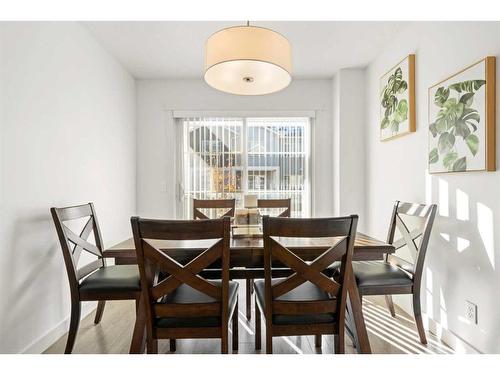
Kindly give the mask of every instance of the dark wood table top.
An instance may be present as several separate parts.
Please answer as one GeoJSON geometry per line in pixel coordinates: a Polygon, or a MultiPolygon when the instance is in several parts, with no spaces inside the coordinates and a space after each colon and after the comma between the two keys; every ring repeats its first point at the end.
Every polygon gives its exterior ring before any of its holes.
{"type": "MultiPolygon", "coordinates": [[[[235,266],[246,266],[248,267],[259,266],[260,261],[256,259],[263,256],[263,238],[231,238],[230,246],[231,252],[231,263],[235,266]]],[[[305,260],[311,260],[318,256],[319,251],[328,249],[342,239],[338,237],[310,238],[297,238],[281,237],[278,241],[288,248],[296,250],[298,254],[305,260]]],[[[167,252],[172,256],[179,259],[192,257],[194,252],[200,252],[205,250],[213,244],[216,240],[183,240],[179,241],[165,240],[149,240],[156,247],[167,252]]],[[[382,259],[384,254],[394,252],[393,246],[358,232],[356,236],[354,260],[378,260],[382,259]]],[[[135,258],[135,245],[132,237],[107,249],[103,252],[103,256],[109,258],[118,258],[122,259],[131,258],[135,258]]]]}

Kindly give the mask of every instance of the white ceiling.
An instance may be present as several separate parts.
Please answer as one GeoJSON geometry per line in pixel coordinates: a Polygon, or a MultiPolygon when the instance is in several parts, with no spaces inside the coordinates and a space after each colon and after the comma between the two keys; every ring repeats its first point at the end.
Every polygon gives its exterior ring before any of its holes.
{"type": "MultiPolygon", "coordinates": [[[[245,22],[179,21],[163,21],[159,22],[131,21],[123,21],[82,22],[95,37],[131,74],[140,79],[179,78],[197,78],[203,76],[204,46],[206,39],[217,30],[225,27],[244,23],[245,22]]],[[[379,22],[303,21],[279,21],[273,22],[257,21],[250,24],[271,28],[285,35],[291,41],[293,60],[293,75],[297,78],[322,78],[331,77],[340,68],[365,66],[378,55],[382,48],[388,45],[393,37],[409,24],[408,22],[379,22]]]]}

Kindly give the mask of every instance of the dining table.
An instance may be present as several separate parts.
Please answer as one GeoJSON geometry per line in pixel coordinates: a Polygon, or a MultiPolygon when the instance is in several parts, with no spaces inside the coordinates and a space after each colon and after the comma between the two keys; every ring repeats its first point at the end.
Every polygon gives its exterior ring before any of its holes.
{"type": "MultiPolygon", "coordinates": [[[[254,237],[230,237],[230,279],[249,279],[264,278],[264,242],[262,238],[254,237]]],[[[352,339],[358,353],[369,354],[371,350],[362,310],[362,305],[353,272],[350,272],[351,277],[346,281],[348,285],[348,295],[346,321],[346,331],[352,339]]],[[[149,240],[156,247],[170,256],[183,265],[211,246],[214,240],[149,240]]],[[[343,238],[337,237],[306,238],[280,238],[280,242],[305,261],[312,261],[343,238]]],[[[384,259],[385,254],[394,253],[395,249],[392,245],[378,240],[362,233],[358,232],[355,239],[353,261],[375,261],[384,259]]],[[[103,257],[108,258],[113,258],[116,264],[137,264],[134,238],[129,238],[103,251],[103,257]]],[[[145,325],[146,321],[144,303],[139,303],[133,335],[130,347],[130,353],[143,353],[145,344],[145,325]]],[[[216,267],[204,271],[203,276],[209,278],[216,278],[220,273],[216,267]]],[[[290,274],[290,270],[277,267],[273,271],[273,277],[280,277],[285,274],[290,274]]]]}

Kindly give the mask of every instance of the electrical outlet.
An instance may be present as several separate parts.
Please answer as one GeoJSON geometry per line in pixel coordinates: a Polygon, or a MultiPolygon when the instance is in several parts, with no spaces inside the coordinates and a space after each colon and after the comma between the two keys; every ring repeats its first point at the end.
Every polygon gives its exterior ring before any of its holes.
{"type": "Polygon", "coordinates": [[[477,318],[477,305],[469,301],[466,301],[466,317],[471,323],[476,324],[478,323],[477,318]]]}

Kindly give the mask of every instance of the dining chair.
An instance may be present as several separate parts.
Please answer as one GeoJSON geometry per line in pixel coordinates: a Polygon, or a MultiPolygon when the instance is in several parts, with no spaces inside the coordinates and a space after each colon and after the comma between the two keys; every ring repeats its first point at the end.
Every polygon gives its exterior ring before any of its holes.
{"type": "Polygon", "coordinates": [[[232,320],[232,351],[238,350],[238,283],[229,279],[229,255],[230,217],[208,220],[154,220],[132,217],[131,221],[135,244],[146,311],[147,353],[157,353],[158,349],[157,344],[159,339],[170,339],[170,350],[175,351],[175,340],[186,338],[221,338],[221,353],[228,353],[228,340],[229,324],[232,320]],[[154,240],[184,241],[189,240],[210,240],[206,250],[194,254],[193,259],[183,264],[178,263],[165,252],[160,250],[154,240]],[[199,274],[213,264],[222,271],[222,279],[209,281],[199,274]]]}
{"type": "Polygon", "coordinates": [[[193,219],[208,219],[210,218],[199,209],[227,209],[227,211],[221,215],[217,215],[220,217],[227,216],[234,217],[235,213],[235,199],[193,199],[193,219]]]}
{"type": "Polygon", "coordinates": [[[405,294],[412,294],[414,316],[420,340],[423,345],[427,343],[421,312],[421,285],[423,269],[430,236],[437,208],[436,204],[425,205],[396,201],[393,207],[389,229],[387,243],[392,244],[397,252],[393,254],[387,254],[384,261],[360,262],[353,262],[354,273],[360,296],[367,295],[384,295],[391,316],[396,317],[392,295],[405,294]],[[404,247],[407,251],[406,257],[401,257],[404,247]],[[395,239],[397,231],[400,235],[395,239]]]}
{"type": "Polygon", "coordinates": [[[65,354],[71,353],[74,345],[81,317],[81,301],[98,301],[94,322],[96,324],[100,323],[105,307],[105,300],[136,300],[137,309],[140,295],[140,284],[139,271],[137,265],[117,265],[107,266],[102,254],[103,244],[102,237],[93,203],[82,205],[59,208],[54,207],[50,209],[59,239],[62,251],[69,282],[71,298],[71,313],[69,331],[65,350],[65,354]],[[79,262],[84,252],[90,254],[82,258],[91,257],[95,259],[79,268],[79,262]],[[84,225],[80,233],[76,234],[71,228],[83,221],[84,225]],[[89,236],[93,231],[94,243],[89,242],[89,236]]]}
{"type": "Polygon", "coordinates": [[[348,282],[353,282],[351,276],[351,268],[358,217],[354,215],[348,217],[304,219],[263,217],[264,247],[264,280],[256,280],[254,284],[256,313],[255,332],[255,350],[261,350],[261,314],[265,317],[266,333],[266,353],[272,353],[272,337],[279,336],[315,335],[315,345],[321,347],[321,334],[334,334],[334,353],[344,353],[344,339],[345,317],[348,282]],[[280,241],[284,237],[304,237],[309,238],[332,237],[332,245],[312,262],[306,262],[280,241]],[[286,278],[272,278],[272,268],[285,265],[295,272],[286,278]],[[322,271],[335,262],[340,262],[340,271],[337,278],[329,278],[322,271]]]}
{"type": "Polygon", "coordinates": [[[284,199],[257,199],[257,207],[267,209],[283,209],[283,211],[278,214],[277,217],[291,217],[291,198],[284,199]]]}
{"type": "MultiPolygon", "coordinates": [[[[291,198],[287,198],[285,199],[257,199],[257,207],[267,209],[283,209],[276,217],[291,217],[291,198]]],[[[254,292],[253,287],[254,283],[254,279],[246,279],[246,317],[249,322],[251,319],[251,307],[252,295],[254,292]]]]}

